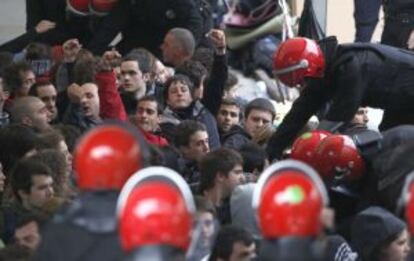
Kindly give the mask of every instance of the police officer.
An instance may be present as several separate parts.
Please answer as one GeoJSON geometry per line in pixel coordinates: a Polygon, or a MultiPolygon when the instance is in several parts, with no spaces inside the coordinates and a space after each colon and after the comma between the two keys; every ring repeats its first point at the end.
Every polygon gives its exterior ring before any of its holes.
{"type": "Polygon", "coordinates": [[[408,0],[383,0],[383,4],[384,14],[385,18],[384,27],[381,39],[381,43],[397,47],[409,49],[414,49],[414,1],[408,0]]]}
{"type": "Polygon", "coordinates": [[[148,260],[157,261],[184,261],[186,252],[190,247],[193,223],[193,216],[195,212],[194,200],[189,187],[181,175],[170,169],[162,167],[149,167],[139,171],[130,178],[123,188],[118,199],[117,206],[117,213],[119,220],[119,230],[122,248],[126,254],[126,260],[131,261],[144,261],[148,260]]]}
{"type": "Polygon", "coordinates": [[[302,87],[301,95],[295,102],[274,135],[270,139],[267,149],[270,159],[279,158],[284,150],[293,140],[312,115],[316,113],[329,102],[330,106],[329,110],[322,118],[319,128],[327,130],[337,130],[343,123],[351,121],[360,106],[368,106],[384,109],[384,114],[380,129],[385,130],[397,125],[414,123],[412,115],[414,111],[414,55],[403,50],[383,45],[355,43],[353,44],[339,45],[334,37],[322,40],[318,45],[315,41],[304,38],[293,38],[282,43],[274,57],[274,71],[279,80],[291,87],[298,86],[302,87]]]}
{"type": "Polygon", "coordinates": [[[70,205],[57,214],[54,218],[45,228],[42,235],[42,242],[34,260],[80,260],[122,260],[123,256],[117,231],[116,204],[119,192],[128,178],[145,164],[146,150],[141,138],[135,133],[126,128],[119,125],[107,124],[96,128],[86,134],[77,146],[74,158],[74,166],[80,194],[70,205]]]}
{"type": "Polygon", "coordinates": [[[197,42],[202,38],[202,19],[200,14],[192,0],[120,0],[116,6],[101,23],[99,29],[95,34],[87,48],[93,52],[98,54],[103,53],[111,42],[120,31],[122,34],[122,40],[117,46],[117,50],[124,54],[134,48],[141,47],[147,49],[160,58],[160,46],[167,32],[171,29],[177,27],[182,27],[190,30],[193,34],[197,42]]]}

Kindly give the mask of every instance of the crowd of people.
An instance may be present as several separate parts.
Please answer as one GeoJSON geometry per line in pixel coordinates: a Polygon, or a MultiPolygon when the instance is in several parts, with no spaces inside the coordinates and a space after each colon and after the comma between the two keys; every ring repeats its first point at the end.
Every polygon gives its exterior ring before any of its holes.
{"type": "MultiPolygon", "coordinates": [[[[287,39],[280,44],[273,57],[273,77],[285,86],[300,89],[300,94],[285,116],[281,114],[283,104],[262,96],[250,99],[234,91],[237,79],[229,69],[226,39],[221,20],[224,6],[212,0],[26,0],[26,33],[0,46],[0,260],[139,260],[242,261],[246,260],[317,261],[395,261],[412,260],[410,235],[414,233],[414,142],[414,53],[410,52],[414,30],[413,4],[403,0],[385,1],[386,21],[383,44],[361,43],[370,40],[381,1],[370,1],[370,6],[355,0],[358,43],[339,44],[334,36],[317,41],[302,37],[287,39]],[[367,106],[385,110],[379,132],[368,128],[367,106]],[[404,39],[390,37],[399,22],[404,25],[404,39]],[[371,18],[361,22],[364,11],[370,12],[371,18]],[[309,120],[317,115],[319,124],[309,120]]],[[[244,9],[277,1],[245,1],[237,7],[244,9]]]]}

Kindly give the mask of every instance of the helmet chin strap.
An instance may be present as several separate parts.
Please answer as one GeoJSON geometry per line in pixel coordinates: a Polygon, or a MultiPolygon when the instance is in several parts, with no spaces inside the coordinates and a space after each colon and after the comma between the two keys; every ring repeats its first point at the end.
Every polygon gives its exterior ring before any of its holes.
{"type": "Polygon", "coordinates": [[[289,73],[295,71],[299,69],[305,69],[309,67],[309,62],[305,59],[301,59],[299,63],[288,67],[283,69],[273,71],[275,75],[280,75],[289,73]]]}

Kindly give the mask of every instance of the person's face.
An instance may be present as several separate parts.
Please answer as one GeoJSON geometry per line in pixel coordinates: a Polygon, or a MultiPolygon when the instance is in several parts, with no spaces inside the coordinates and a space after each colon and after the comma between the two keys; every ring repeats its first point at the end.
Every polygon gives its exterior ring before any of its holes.
{"type": "Polygon", "coordinates": [[[56,118],[57,116],[57,110],[56,103],[57,93],[55,87],[52,85],[44,85],[46,86],[42,86],[37,89],[37,95],[45,104],[47,109],[48,109],[50,117],[51,120],[56,118]]]}
{"type": "Polygon", "coordinates": [[[59,142],[59,146],[58,150],[65,156],[66,166],[66,173],[71,173],[72,169],[72,155],[69,151],[66,142],[62,140],[62,141],[59,142]]]}
{"type": "Polygon", "coordinates": [[[197,131],[190,137],[188,146],[181,146],[184,157],[191,160],[199,160],[199,159],[210,151],[209,146],[209,142],[208,133],[205,131],[197,131]]]}
{"type": "Polygon", "coordinates": [[[138,103],[137,108],[136,117],[138,126],[142,129],[147,132],[151,132],[155,131],[158,127],[160,122],[160,118],[157,109],[157,103],[154,101],[142,101],[138,103]]]}
{"type": "MultiPolygon", "coordinates": [[[[7,91],[4,91],[3,82],[3,80],[0,76],[0,106],[2,106],[6,100],[7,100],[9,96],[7,91]]],[[[1,113],[1,109],[0,111],[1,113]]]]}
{"type": "Polygon", "coordinates": [[[398,238],[391,242],[389,246],[384,250],[385,252],[382,261],[405,261],[410,251],[410,238],[407,229],[403,229],[405,230],[398,236],[398,238]]]}
{"type": "Polygon", "coordinates": [[[23,226],[16,229],[14,235],[15,240],[17,245],[23,246],[28,248],[33,251],[37,250],[37,248],[40,242],[40,235],[38,225],[35,221],[31,221],[23,226]]]}
{"type": "Polygon", "coordinates": [[[29,194],[22,190],[21,196],[23,201],[23,205],[24,205],[30,208],[41,208],[46,202],[52,198],[54,194],[53,183],[53,178],[47,175],[43,175],[39,174],[41,175],[36,175],[32,176],[32,185],[30,189],[29,194]]]}
{"type": "Polygon", "coordinates": [[[351,122],[352,123],[354,124],[366,126],[369,120],[368,115],[368,108],[364,107],[360,107],[351,122]]]}
{"type": "Polygon", "coordinates": [[[177,51],[176,48],[175,39],[173,35],[171,34],[167,34],[164,39],[163,44],[162,42],[161,48],[163,59],[164,62],[168,64],[175,64],[176,58],[177,60],[176,55],[177,51]]]}
{"type": "Polygon", "coordinates": [[[222,104],[220,107],[217,117],[217,122],[219,129],[223,131],[224,132],[228,132],[231,128],[232,126],[237,124],[239,123],[239,119],[240,109],[238,106],[234,105],[226,105],[222,104]]]}
{"type": "Polygon", "coordinates": [[[215,228],[214,225],[214,217],[212,213],[208,212],[203,212],[198,215],[198,221],[200,225],[201,231],[201,235],[203,240],[210,242],[214,233],[215,228]]]}
{"type": "Polygon", "coordinates": [[[146,90],[146,85],[141,70],[140,70],[138,62],[134,61],[126,61],[121,63],[121,84],[124,90],[124,91],[132,93],[137,93],[136,92],[141,94],[144,95],[146,90]]]}
{"type": "Polygon", "coordinates": [[[20,97],[27,96],[29,91],[31,87],[35,82],[35,74],[30,70],[26,71],[20,72],[20,76],[22,81],[22,86],[17,90],[16,95],[18,97],[20,97]]]}
{"type": "Polygon", "coordinates": [[[251,260],[251,259],[256,257],[255,249],[256,249],[255,243],[250,244],[252,245],[247,246],[242,242],[236,242],[233,244],[233,248],[231,254],[229,258],[229,261],[246,261],[251,260]]]}
{"type": "Polygon", "coordinates": [[[236,164],[232,170],[228,173],[227,177],[225,177],[224,182],[224,192],[225,196],[230,195],[235,188],[239,185],[244,183],[245,179],[245,177],[243,173],[243,168],[241,164],[236,164]]]}
{"type": "Polygon", "coordinates": [[[3,170],[3,166],[0,162],[0,192],[3,192],[4,190],[5,183],[6,177],[4,174],[3,170]]]}
{"type": "Polygon", "coordinates": [[[253,136],[257,130],[263,126],[264,125],[273,123],[272,122],[272,115],[270,112],[262,110],[253,109],[250,112],[246,117],[244,125],[246,130],[249,135],[253,136]]]}
{"type": "Polygon", "coordinates": [[[83,92],[81,100],[81,105],[85,116],[94,119],[98,119],[99,117],[100,103],[98,92],[98,88],[96,84],[92,83],[86,83],[86,84],[81,85],[83,92]]]}
{"type": "Polygon", "coordinates": [[[190,91],[189,87],[185,84],[179,81],[178,81],[171,83],[171,84],[168,89],[168,93],[167,104],[173,109],[181,109],[186,108],[190,105],[193,100],[190,91]]]}
{"type": "Polygon", "coordinates": [[[171,77],[171,73],[170,72],[164,65],[161,61],[157,60],[155,63],[155,77],[154,77],[156,82],[163,84],[171,77]]]}
{"type": "Polygon", "coordinates": [[[38,101],[34,101],[31,105],[31,115],[28,116],[30,120],[30,121],[29,125],[36,129],[40,131],[46,131],[50,129],[51,127],[49,123],[50,119],[50,114],[44,102],[37,100],[38,101]]]}

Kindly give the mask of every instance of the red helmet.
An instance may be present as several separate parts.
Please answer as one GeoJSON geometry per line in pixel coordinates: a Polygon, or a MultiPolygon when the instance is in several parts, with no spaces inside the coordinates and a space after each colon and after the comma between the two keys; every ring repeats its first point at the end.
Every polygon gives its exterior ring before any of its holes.
{"type": "Polygon", "coordinates": [[[316,172],[307,165],[299,161],[293,160],[284,160],[271,165],[260,177],[255,189],[253,196],[253,206],[256,210],[260,228],[265,239],[273,239],[292,236],[303,237],[315,236],[319,234],[321,227],[320,217],[323,207],[328,204],[328,198],[326,190],[321,180],[316,172]]]}
{"type": "Polygon", "coordinates": [[[273,58],[273,66],[274,72],[281,82],[290,87],[294,87],[303,83],[305,77],[322,78],[324,74],[325,64],[324,56],[320,48],[316,42],[306,38],[298,37],[294,38],[288,39],[281,44],[277,50],[273,58]]]}
{"type": "Polygon", "coordinates": [[[316,131],[307,132],[302,135],[296,139],[292,146],[291,154],[291,158],[293,159],[302,161],[315,168],[315,161],[314,157],[317,148],[321,141],[328,136],[332,134],[328,132],[323,130],[314,130],[316,131]]]}
{"type": "Polygon", "coordinates": [[[92,13],[97,15],[101,16],[105,15],[111,11],[118,1],[119,0],[91,0],[90,9],[92,13]]]}
{"type": "Polygon", "coordinates": [[[403,202],[399,201],[405,209],[405,218],[408,224],[408,227],[411,235],[414,235],[414,173],[411,173],[411,174],[407,176],[403,190],[401,198],[403,202]]]}
{"type": "Polygon", "coordinates": [[[365,163],[352,139],[348,136],[344,135],[332,135],[325,138],[318,147],[315,157],[316,165],[316,169],[322,177],[324,179],[331,180],[334,178],[338,178],[338,174],[349,180],[359,179],[365,172],[365,163]]]}
{"type": "Polygon", "coordinates": [[[120,190],[124,184],[131,175],[142,167],[142,158],[143,152],[138,139],[137,134],[120,125],[103,125],[93,129],[85,135],[83,137],[77,146],[74,155],[74,166],[77,177],[77,182],[80,189],[85,190],[109,190],[111,189],[120,190]]]}
{"type": "Polygon", "coordinates": [[[67,5],[67,9],[71,12],[77,15],[84,16],[90,15],[89,14],[89,1],[91,0],[66,0],[67,5]]]}
{"type": "Polygon", "coordinates": [[[192,222],[192,217],[195,211],[193,198],[190,190],[184,179],[176,172],[167,168],[161,167],[150,167],[139,171],[129,179],[122,190],[117,203],[117,214],[119,218],[119,223],[122,248],[128,252],[143,247],[152,245],[171,246],[186,252],[191,242],[192,222]]]}

